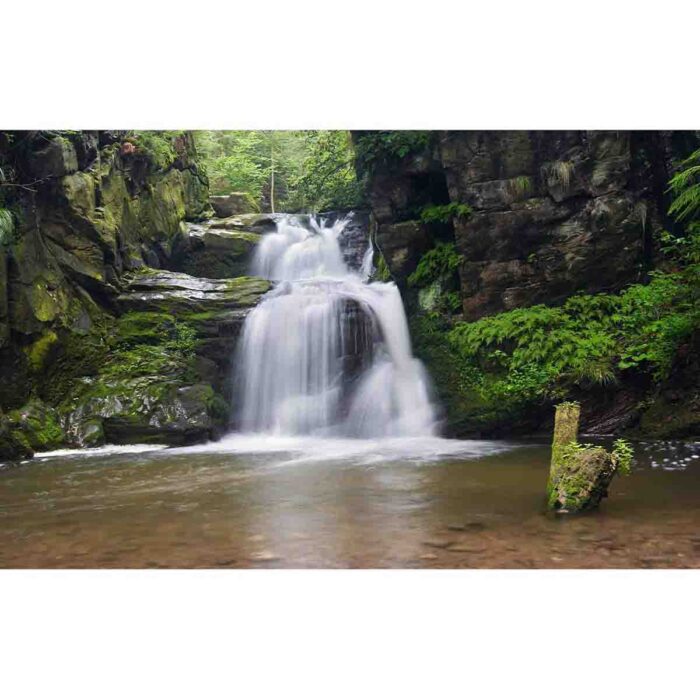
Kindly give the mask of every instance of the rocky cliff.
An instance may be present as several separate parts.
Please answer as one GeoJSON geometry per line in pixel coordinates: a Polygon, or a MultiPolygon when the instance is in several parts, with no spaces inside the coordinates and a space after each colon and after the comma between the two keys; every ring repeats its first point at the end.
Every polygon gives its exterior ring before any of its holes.
{"type": "MultiPolygon", "coordinates": [[[[451,432],[459,434],[508,432],[513,429],[536,431],[542,427],[538,405],[530,404],[520,420],[494,412],[469,391],[456,388],[462,381],[459,369],[448,369],[455,362],[453,350],[436,338],[459,321],[470,321],[539,304],[558,306],[575,294],[615,293],[635,282],[645,282],[659,255],[658,232],[675,226],[668,218],[668,181],[678,161],[699,145],[696,132],[479,131],[448,131],[444,132],[352,132],[358,156],[358,172],[365,182],[372,212],[374,241],[380,252],[379,273],[396,281],[402,289],[414,324],[415,348],[428,364],[447,413],[451,432]],[[420,332],[426,318],[431,317],[432,331],[420,332]]],[[[648,404],[650,386],[638,387],[632,377],[633,388],[625,384],[583,396],[585,428],[613,431],[638,424],[644,401],[648,404]],[[635,397],[620,405],[625,391],[631,391],[635,397]],[[604,416],[617,416],[606,423],[604,416]]]]}
{"type": "Polygon", "coordinates": [[[238,219],[206,222],[211,214],[207,178],[199,164],[191,133],[185,132],[82,131],[78,132],[0,132],[0,207],[8,214],[0,245],[0,448],[14,457],[59,445],[146,441],[181,443],[208,438],[228,420],[227,382],[228,364],[236,333],[245,312],[269,288],[266,282],[237,277],[245,273],[245,261],[258,235],[238,219]]]}

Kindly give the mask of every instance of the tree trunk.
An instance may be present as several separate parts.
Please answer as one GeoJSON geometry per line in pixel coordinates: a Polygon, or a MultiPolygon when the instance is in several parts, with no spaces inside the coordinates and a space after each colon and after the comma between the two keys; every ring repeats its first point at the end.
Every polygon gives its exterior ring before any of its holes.
{"type": "Polygon", "coordinates": [[[271,146],[271,169],[270,192],[270,199],[271,213],[275,214],[274,191],[274,178],[275,174],[274,165],[274,150],[271,146]]]}

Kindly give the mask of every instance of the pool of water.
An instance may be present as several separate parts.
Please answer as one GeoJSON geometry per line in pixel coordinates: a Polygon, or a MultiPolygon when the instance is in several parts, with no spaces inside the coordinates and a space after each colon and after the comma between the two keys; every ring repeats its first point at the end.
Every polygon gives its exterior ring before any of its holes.
{"type": "Polygon", "coordinates": [[[231,438],[218,444],[179,449],[126,448],[41,455],[20,465],[0,465],[0,567],[295,567],[507,568],[616,567],[700,567],[700,442],[637,443],[632,475],[616,478],[599,512],[578,516],[556,516],[543,512],[550,449],[546,444],[494,441],[402,440],[284,440],[252,436],[231,438]]]}

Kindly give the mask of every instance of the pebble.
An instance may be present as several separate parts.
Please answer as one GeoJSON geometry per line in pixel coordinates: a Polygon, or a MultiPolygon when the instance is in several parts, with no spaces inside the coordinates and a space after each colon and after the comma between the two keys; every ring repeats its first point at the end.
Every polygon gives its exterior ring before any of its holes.
{"type": "Polygon", "coordinates": [[[451,545],[447,547],[447,550],[453,552],[480,553],[486,552],[486,547],[481,547],[473,545],[463,544],[457,544],[455,545],[451,545]]]}
{"type": "Polygon", "coordinates": [[[443,549],[448,547],[452,544],[454,544],[454,540],[446,539],[433,539],[427,540],[422,542],[424,545],[437,548],[441,548],[443,549]]]}
{"type": "Polygon", "coordinates": [[[249,556],[249,560],[260,562],[267,562],[274,561],[279,559],[279,557],[270,551],[265,550],[263,551],[254,553],[249,556]]]}

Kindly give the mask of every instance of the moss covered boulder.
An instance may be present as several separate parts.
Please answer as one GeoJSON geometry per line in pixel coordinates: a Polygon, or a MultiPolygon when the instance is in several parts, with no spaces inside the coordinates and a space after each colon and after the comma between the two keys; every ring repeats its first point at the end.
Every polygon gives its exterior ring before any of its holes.
{"type": "Polygon", "coordinates": [[[597,508],[603,498],[607,496],[610,483],[617,472],[628,472],[632,454],[631,449],[624,441],[618,440],[613,451],[609,452],[601,446],[581,445],[577,442],[580,413],[579,403],[567,402],[557,406],[556,410],[549,483],[547,489],[548,509],[564,513],[580,512],[597,508]]]}
{"type": "Polygon", "coordinates": [[[0,428],[0,458],[14,459],[32,456],[36,452],[46,451],[55,449],[65,444],[66,437],[56,410],[38,399],[33,399],[20,409],[14,410],[2,417],[2,424],[0,428]]]}
{"type": "Polygon", "coordinates": [[[73,408],[67,415],[67,423],[74,440],[84,446],[93,446],[104,442],[117,444],[138,443],[155,443],[173,445],[191,444],[211,438],[227,421],[228,406],[210,385],[201,383],[184,385],[163,376],[143,376],[129,378],[101,377],[95,382],[87,384],[71,401],[73,408]]]}
{"type": "Polygon", "coordinates": [[[173,250],[171,268],[197,277],[214,278],[232,278],[246,274],[250,266],[253,252],[261,237],[259,233],[243,230],[230,230],[218,228],[211,224],[188,224],[183,235],[178,241],[173,250]]]}
{"type": "Polygon", "coordinates": [[[260,209],[259,205],[249,193],[243,192],[235,192],[225,195],[214,195],[209,197],[209,201],[217,217],[227,217],[238,214],[259,213],[260,209]]]}
{"type": "Polygon", "coordinates": [[[22,439],[17,433],[16,429],[11,420],[0,412],[0,461],[15,461],[33,457],[34,451],[28,444],[27,441],[22,439]]]}

